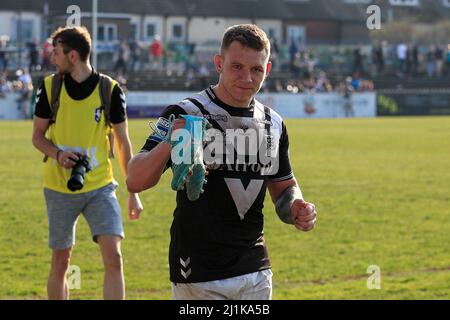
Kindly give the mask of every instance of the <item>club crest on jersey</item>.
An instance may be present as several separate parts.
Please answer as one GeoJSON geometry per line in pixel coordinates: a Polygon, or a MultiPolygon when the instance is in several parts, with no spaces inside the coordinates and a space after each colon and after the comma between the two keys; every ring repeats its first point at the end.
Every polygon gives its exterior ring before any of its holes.
{"type": "Polygon", "coordinates": [[[94,116],[94,120],[98,123],[100,122],[101,118],[102,109],[104,108],[101,107],[99,107],[95,109],[94,116]]]}

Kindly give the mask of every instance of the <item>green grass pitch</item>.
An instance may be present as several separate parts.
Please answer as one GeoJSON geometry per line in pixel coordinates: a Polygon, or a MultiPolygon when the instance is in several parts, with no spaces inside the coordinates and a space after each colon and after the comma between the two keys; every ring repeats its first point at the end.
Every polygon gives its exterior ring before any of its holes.
{"type": "MultiPolygon", "coordinates": [[[[291,158],[295,173],[306,199],[316,204],[319,214],[317,229],[309,233],[301,233],[279,221],[267,196],[265,207],[265,235],[273,268],[274,299],[450,299],[450,117],[413,117],[400,118],[305,120],[287,120],[291,147],[291,158]],[[367,268],[372,265],[379,266],[381,273],[381,289],[369,290],[367,268]]],[[[42,156],[31,144],[32,122],[0,122],[0,299],[45,299],[47,274],[49,270],[50,252],[47,246],[47,222],[41,182],[42,177],[41,166],[42,156]]],[[[168,260],[169,230],[176,196],[169,186],[171,175],[168,171],[157,187],[140,195],[145,208],[140,221],[131,222],[126,219],[126,193],[124,181],[115,162],[116,177],[120,184],[118,195],[124,215],[126,238],[123,243],[123,249],[127,294],[127,299],[170,299],[168,260]]],[[[97,246],[92,242],[86,222],[81,218],[78,223],[77,240],[71,263],[81,268],[81,289],[71,291],[71,299],[101,299],[103,278],[101,258],[97,246]]],[[[140,149],[149,133],[146,120],[131,120],[129,127],[134,150],[140,149]]]]}

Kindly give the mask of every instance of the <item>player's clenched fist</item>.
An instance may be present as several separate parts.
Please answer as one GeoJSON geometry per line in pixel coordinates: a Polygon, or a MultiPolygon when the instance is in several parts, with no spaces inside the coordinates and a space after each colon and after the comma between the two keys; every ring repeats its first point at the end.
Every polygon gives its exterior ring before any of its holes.
{"type": "Polygon", "coordinates": [[[297,199],[292,203],[291,211],[295,227],[298,229],[306,232],[312,230],[315,226],[317,219],[317,212],[314,204],[306,202],[301,199],[297,199]]]}

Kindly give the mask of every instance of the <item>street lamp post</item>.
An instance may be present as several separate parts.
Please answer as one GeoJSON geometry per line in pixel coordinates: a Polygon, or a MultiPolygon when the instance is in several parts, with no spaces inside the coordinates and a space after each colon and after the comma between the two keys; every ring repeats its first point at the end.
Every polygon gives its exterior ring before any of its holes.
{"type": "Polygon", "coordinates": [[[42,31],[41,34],[41,42],[46,41],[46,40],[48,36],[48,23],[49,9],[49,5],[47,0],[44,4],[43,9],[42,31]]]}
{"type": "Polygon", "coordinates": [[[92,36],[93,34],[92,41],[92,48],[93,46],[92,55],[92,64],[94,68],[97,68],[97,22],[98,4],[98,0],[92,0],[92,36]]]}
{"type": "Polygon", "coordinates": [[[23,35],[22,16],[22,11],[23,9],[22,4],[22,0],[20,0],[19,3],[18,21],[17,24],[17,34],[18,54],[18,68],[22,68],[23,67],[22,63],[23,63],[22,59],[23,41],[23,35]]]}

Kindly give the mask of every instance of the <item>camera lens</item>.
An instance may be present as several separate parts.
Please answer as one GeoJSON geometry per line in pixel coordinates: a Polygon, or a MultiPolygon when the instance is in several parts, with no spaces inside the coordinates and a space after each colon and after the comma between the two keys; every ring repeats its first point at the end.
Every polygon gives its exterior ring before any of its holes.
{"type": "Polygon", "coordinates": [[[89,162],[89,158],[86,156],[82,156],[77,162],[75,166],[74,166],[72,170],[70,179],[68,180],[67,185],[68,189],[74,192],[82,189],[84,185],[84,180],[86,172],[90,171],[91,170],[89,162]]]}
{"type": "Polygon", "coordinates": [[[68,189],[74,192],[74,191],[81,190],[84,184],[84,180],[82,176],[80,175],[73,175],[69,180],[67,185],[68,189]]]}

